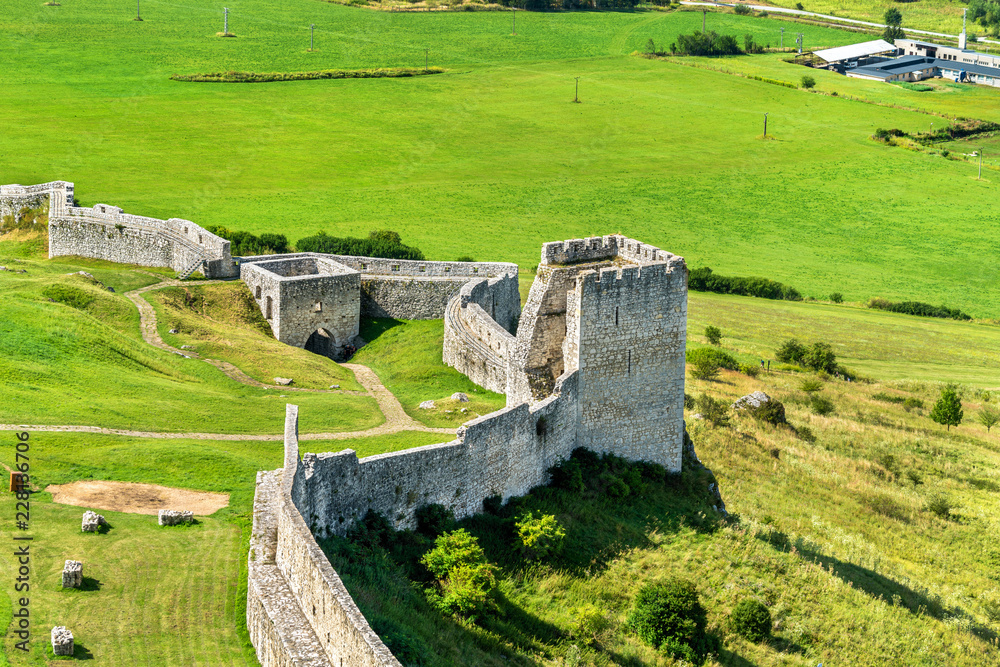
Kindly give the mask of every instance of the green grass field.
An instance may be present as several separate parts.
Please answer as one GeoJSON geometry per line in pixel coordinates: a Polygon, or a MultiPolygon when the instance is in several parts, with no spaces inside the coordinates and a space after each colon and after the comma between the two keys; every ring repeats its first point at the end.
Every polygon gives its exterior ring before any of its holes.
{"type": "MultiPolygon", "coordinates": [[[[827,97],[632,56],[650,37],[662,45],[700,26],[697,12],[528,13],[512,38],[505,13],[391,14],[320,3],[248,3],[235,6],[229,19],[238,39],[213,39],[220,18],[210,6],[150,4],[144,23],[105,3],[48,7],[22,0],[0,24],[15,37],[0,48],[3,84],[12,93],[0,102],[0,117],[10,129],[0,139],[4,153],[18,156],[3,179],[27,183],[60,178],[74,180],[83,203],[107,201],[147,215],[187,217],[204,224],[286,233],[293,241],[322,229],[335,234],[362,234],[388,223],[433,258],[473,257],[516,261],[530,270],[543,241],[620,231],[684,255],[690,264],[732,273],[766,275],[819,295],[837,289],[853,300],[874,295],[948,303],[979,316],[1000,315],[990,294],[998,279],[988,262],[1000,240],[992,230],[994,183],[975,181],[973,167],[875,145],[866,138],[878,127],[924,129],[932,119],[924,115],[827,97]],[[426,48],[448,74],[410,79],[297,82],[247,85],[178,83],[168,74],[231,69],[269,71],[419,64],[426,48]],[[319,25],[318,52],[306,53],[307,24],[319,25]],[[776,141],[759,141],[764,111],[776,141]],[[582,105],[570,104],[575,76],[580,76],[582,105]],[[49,141],[53,119],[59,119],[61,142],[49,141]],[[45,40],[46,49],[26,48],[35,39],[45,40]],[[31,111],[16,101],[31,97],[31,111]]],[[[712,14],[712,28],[775,43],[781,21],[712,14]]],[[[794,24],[814,46],[851,43],[857,34],[794,24]]],[[[995,107],[996,90],[969,95],[995,107]]]]}

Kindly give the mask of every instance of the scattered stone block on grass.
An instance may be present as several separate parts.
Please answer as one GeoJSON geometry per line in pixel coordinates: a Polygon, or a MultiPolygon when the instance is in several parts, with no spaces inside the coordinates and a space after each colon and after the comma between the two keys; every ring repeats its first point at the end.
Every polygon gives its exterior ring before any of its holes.
{"type": "Polygon", "coordinates": [[[63,588],[80,588],[82,585],[82,564],[80,561],[66,560],[62,574],[62,584],[63,588]]]}
{"type": "Polygon", "coordinates": [[[277,385],[282,386],[287,386],[293,384],[293,379],[287,378],[275,377],[274,380],[277,385]]]}
{"type": "Polygon", "coordinates": [[[731,407],[735,410],[748,409],[754,409],[758,408],[763,404],[771,400],[771,398],[765,393],[761,391],[756,391],[742,397],[733,403],[731,407]]]}
{"type": "Polygon", "coordinates": [[[419,404],[419,409],[424,409],[428,410],[437,408],[434,401],[424,401],[419,404]]]}
{"type": "Polygon", "coordinates": [[[106,520],[103,516],[91,511],[87,511],[83,514],[82,525],[82,532],[97,532],[100,530],[100,526],[108,524],[106,520]]]}
{"type": "Polygon", "coordinates": [[[158,513],[158,524],[161,526],[170,526],[193,522],[194,518],[193,512],[189,511],[180,511],[161,509],[158,513]]]}
{"type": "Polygon", "coordinates": [[[465,402],[469,402],[469,398],[467,394],[462,392],[457,392],[451,395],[451,399],[460,402],[464,403],[465,402]]]}
{"type": "Polygon", "coordinates": [[[64,626],[54,626],[51,632],[51,638],[53,653],[57,656],[72,656],[74,652],[74,638],[72,633],[64,626]]]}

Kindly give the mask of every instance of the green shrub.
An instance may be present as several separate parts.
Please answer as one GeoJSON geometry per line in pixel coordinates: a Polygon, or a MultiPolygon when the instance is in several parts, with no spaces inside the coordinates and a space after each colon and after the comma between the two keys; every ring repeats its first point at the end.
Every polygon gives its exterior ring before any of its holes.
{"type": "Polygon", "coordinates": [[[833,373],[837,371],[836,357],[829,343],[817,342],[808,347],[803,345],[794,339],[788,339],[776,350],[776,359],[781,362],[795,364],[818,371],[833,373]]]}
{"type": "Polygon", "coordinates": [[[702,357],[693,363],[690,373],[693,378],[703,380],[712,380],[718,377],[719,371],[719,366],[717,362],[711,359],[702,357]]]}
{"type": "Polygon", "coordinates": [[[619,499],[624,498],[631,494],[631,490],[627,483],[624,480],[617,476],[611,475],[608,480],[607,493],[609,497],[619,499]]]}
{"type": "Polygon", "coordinates": [[[955,385],[948,385],[942,389],[941,396],[932,409],[929,416],[934,421],[939,424],[945,425],[949,431],[951,425],[957,426],[962,422],[964,414],[960,398],[958,397],[955,385]]]}
{"type": "Polygon", "coordinates": [[[771,632],[772,621],[770,613],[765,605],[756,599],[744,599],[735,606],[729,617],[731,629],[737,634],[751,642],[758,643],[769,637],[771,632]]]}
{"type": "Polygon", "coordinates": [[[879,297],[873,297],[867,303],[867,308],[919,316],[963,320],[972,320],[971,316],[958,309],[953,309],[944,305],[936,307],[926,303],[913,301],[901,302],[892,302],[879,297]]]}
{"type": "Polygon", "coordinates": [[[207,226],[206,230],[230,242],[230,248],[232,256],[246,256],[290,253],[290,248],[286,237],[280,234],[266,233],[257,236],[248,232],[231,230],[223,226],[207,226]]]}
{"type": "Polygon", "coordinates": [[[689,394],[685,393],[684,396],[684,407],[687,409],[694,409],[695,405],[695,398],[689,394]]]}
{"type": "Polygon", "coordinates": [[[688,363],[696,364],[702,360],[709,360],[715,363],[717,367],[735,371],[739,369],[739,364],[736,359],[729,354],[722,350],[711,348],[696,348],[687,350],[685,356],[688,363]]]}
{"type": "Polygon", "coordinates": [[[709,650],[709,641],[706,633],[707,615],[700,603],[694,584],[673,578],[665,583],[653,583],[645,585],[637,594],[633,608],[627,619],[627,626],[646,643],[674,657],[699,665],[703,664],[709,650]]]}
{"type": "Polygon", "coordinates": [[[455,261],[458,262],[466,262],[471,263],[477,261],[471,256],[467,255],[463,255],[458,257],[457,257],[455,261]]]}
{"type": "Polygon", "coordinates": [[[807,379],[802,382],[800,387],[802,391],[809,393],[817,392],[823,389],[823,383],[816,379],[807,379]]]}
{"type": "Polygon", "coordinates": [[[698,398],[696,403],[697,409],[705,420],[714,426],[724,427],[729,425],[730,421],[730,417],[729,413],[730,407],[727,402],[713,398],[707,394],[701,394],[698,398]]]}
{"type": "Polygon", "coordinates": [[[747,376],[755,378],[759,376],[760,370],[759,365],[755,364],[745,364],[741,363],[739,366],[739,371],[747,376]]]}
{"type": "Polygon", "coordinates": [[[609,627],[610,623],[602,611],[592,604],[588,604],[576,609],[573,613],[569,627],[571,635],[575,638],[591,642],[596,640],[597,635],[609,627]]]}
{"type": "Polygon", "coordinates": [[[811,89],[815,87],[816,83],[815,78],[809,75],[805,75],[801,77],[801,87],[805,89],[811,89]]]}
{"type": "Polygon", "coordinates": [[[529,558],[536,560],[543,560],[556,554],[561,550],[565,540],[565,530],[559,523],[554,515],[545,515],[540,513],[536,518],[533,512],[529,513],[516,522],[515,525],[520,543],[520,551],[529,558]]]}
{"type": "Polygon", "coordinates": [[[799,363],[805,353],[805,347],[794,339],[788,339],[777,350],[775,356],[776,360],[785,363],[799,363]]]}
{"type": "Polygon", "coordinates": [[[947,520],[951,519],[951,514],[954,507],[944,495],[936,494],[929,497],[927,501],[926,508],[928,511],[942,519],[947,520]]]}
{"type": "Polygon", "coordinates": [[[734,8],[734,12],[735,14],[743,16],[751,14],[753,10],[750,6],[741,4],[737,4],[734,8]]]}
{"type": "Polygon", "coordinates": [[[769,401],[763,402],[757,407],[748,406],[747,410],[754,418],[776,426],[787,423],[784,406],[781,402],[772,397],[769,401]]]}
{"type": "MultiPolygon", "coordinates": [[[[263,82],[361,78],[380,78],[407,77],[445,72],[443,68],[438,67],[422,68],[377,68],[350,70],[325,70],[298,72],[277,72],[267,73],[234,71],[185,75],[170,75],[171,80],[186,82],[230,83],[259,83],[263,82]]],[[[364,0],[359,0],[358,4],[364,4],[364,0]]]]}
{"type": "Polygon", "coordinates": [[[705,291],[718,293],[751,296],[760,298],[801,301],[802,297],[798,291],[781,283],[769,279],[757,277],[728,277],[714,274],[710,267],[703,267],[689,272],[689,289],[697,291],[705,291]]]}
{"type": "Polygon", "coordinates": [[[978,422],[987,428],[988,432],[995,425],[1000,421],[1000,411],[988,405],[984,405],[979,411],[976,416],[978,422]]]}
{"type": "Polygon", "coordinates": [[[581,493],[585,489],[582,466],[579,460],[575,458],[571,458],[550,469],[550,473],[553,486],[575,493],[581,493]]]}
{"type": "Polygon", "coordinates": [[[905,508],[897,502],[894,498],[882,493],[875,493],[862,497],[862,503],[869,509],[875,513],[885,517],[905,522],[909,522],[909,515],[905,508]]]}
{"type": "Polygon", "coordinates": [[[816,437],[811,429],[805,426],[800,426],[795,428],[796,436],[800,439],[806,442],[811,443],[816,443],[816,437]]]}
{"type": "Polygon", "coordinates": [[[720,35],[712,31],[703,32],[697,31],[689,35],[682,34],[677,36],[677,52],[683,55],[698,56],[740,55],[742,52],[735,37],[728,35],[720,35]]]}
{"type": "Polygon", "coordinates": [[[402,244],[399,234],[388,230],[371,231],[368,238],[338,237],[328,236],[325,232],[321,232],[316,235],[300,239],[296,245],[299,252],[313,252],[352,256],[362,256],[406,260],[424,260],[424,256],[420,249],[402,244]]]}
{"type": "Polygon", "coordinates": [[[903,407],[908,411],[912,409],[923,409],[924,405],[923,401],[919,399],[911,397],[906,397],[903,402],[903,407]]]}
{"type": "Polygon", "coordinates": [[[452,511],[440,504],[428,504],[417,508],[415,514],[417,525],[417,531],[429,537],[437,537],[450,528],[454,521],[454,516],[452,511]]]}
{"type": "Polygon", "coordinates": [[[722,338],[722,331],[717,327],[709,325],[705,330],[705,337],[708,343],[712,345],[719,345],[722,338]]]}
{"type": "Polygon", "coordinates": [[[492,597],[496,584],[494,567],[487,562],[485,554],[476,538],[463,529],[441,534],[436,540],[434,548],[419,560],[437,579],[436,587],[427,590],[428,601],[439,611],[472,619],[496,607],[492,597]]]}
{"type": "Polygon", "coordinates": [[[831,301],[838,304],[843,302],[843,296],[840,292],[835,292],[830,294],[829,299],[831,301]]]}
{"type": "Polygon", "coordinates": [[[824,397],[814,394],[810,396],[808,405],[812,412],[817,415],[823,416],[831,414],[834,410],[834,405],[832,401],[824,397]]]}
{"type": "Polygon", "coordinates": [[[491,495],[483,499],[483,509],[484,513],[495,516],[499,515],[503,507],[502,498],[500,495],[491,495]]]}

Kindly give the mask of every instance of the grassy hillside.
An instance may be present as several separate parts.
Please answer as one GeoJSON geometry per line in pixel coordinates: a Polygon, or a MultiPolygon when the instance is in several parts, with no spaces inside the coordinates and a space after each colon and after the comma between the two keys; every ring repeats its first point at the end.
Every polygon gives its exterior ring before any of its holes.
{"type": "MultiPolygon", "coordinates": [[[[7,125],[0,148],[19,158],[2,180],[33,182],[59,177],[76,181],[82,202],[110,201],[149,215],[186,217],[205,224],[286,233],[293,241],[316,231],[358,235],[389,224],[432,258],[512,259],[530,270],[543,241],[620,231],[683,254],[691,263],[731,273],[768,275],[807,291],[945,302],[979,316],[1000,316],[991,294],[998,277],[986,267],[998,244],[992,206],[995,184],[975,181],[973,167],[873,144],[867,137],[878,127],[925,129],[932,118],[627,55],[653,38],[661,46],[701,26],[698,12],[638,12],[527,14],[512,38],[505,13],[392,14],[321,3],[256,1],[231,8],[230,23],[237,39],[213,39],[220,19],[215,6],[150,4],[143,23],[105,3],[51,7],[17,0],[0,25],[15,37],[0,48],[1,81],[12,94],[0,102],[0,116],[7,125]],[[168,74],[233,69],[267,71],[420,64],[425,50],[448,74],[410,79],[294,82],[246,85],[169,82],[168,74]],[[305,52],[308,23],[319,26],[317,52],[305,52]],[[765,111],[776,141],[759,141],[765,111]],[[580,77],[582,105],[569,104],[576,76],[580,77]],[[122,164],[144,164],[155,155],[154,165],[140,171],[121,169],[122,164]],[[57,118],[64,142],[47,140],[57,118]],[[15,101],[26,95],[33,100],[30,111],[15,101]],[[26,47],[44,37],[46,50],[26,47]]],[[[804,32],[809,45],[838,45],[858,40],[855,34],[758,18],[712,14],[710,28],[775,44],[781,27],[804,32]]],[[[1000,92],[978,90],[923,98],[921,105],[946,111],[994,106],[1000,92]]],[[[869,91],[874,84],[841,80],[845,90],[869,91]]],[[[771,55],[748,60],[773,64],[771,55]]]]}
{"type": "MultiPolygon", "coordinates": [[[[948,432],[930,421],[922,409],[907,410],[876,398],[886,393],[921,400],[929,407],[938,392],[913,384],[904,392],[895,387],[823,381],[819,393],[833,404],[833,412],[822,417],[811,413],[798,374],[771,374],[756,380],[726,372],[718,382],[691,382],[687,391],[730,401],[753,390],[763,390],[784,402],[789,419],[799,431],[762,424],[747,416],[732,416],[731,426],[716,428],[686,416],[699,456],[715,471],[733,521],[717,525],[704,480],[689,478],[662,483],[644,477],[627,500],[610,498],[604,490],[614,472],[585,478],[591,490],[582,495],[551,489],[538,491],[498,517],[482,516],[462,523],[485,547],[489,561],[499,566],[498,610],[475,625],[440,616],[430,608],[420,591],[431,579],[416,559],[431,544],[410,536],[397,539],[389,551],[333,540],[325,547],[361,608],[415,665],[678,665],[645,645],[624,624],[639,586],[676,576],[694,583],[708,612],[709,630],[722,644],[708,665],[815,665],[819,663],[862,665],[985,665],[999,661],[1000,595],[994,575],[1000,554],[990,537],[998,528],[998,436],[975,424],[948,432]],[[567,530],[567,542],[561,555],[534,565],[518,555],[512,520],[532,510],[554,514],[567,530]],[[731,631],[727,614],[745,597],[763,600],[774,619],[774,637],[761,645],[748,642],[731,631]],[[928,510],[937,497],[953,506],[947,518],[928,510]],[[579,620],[590,608],[591,623],[580,628],[579,620]]],[[[968,420],[984,399],[969,394],[964,404],[968,420]]]]}

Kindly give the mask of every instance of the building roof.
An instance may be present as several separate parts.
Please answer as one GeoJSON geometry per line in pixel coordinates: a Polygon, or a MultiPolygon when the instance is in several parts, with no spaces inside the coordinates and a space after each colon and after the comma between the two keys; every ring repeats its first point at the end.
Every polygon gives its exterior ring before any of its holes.
{"type": "Polygon", "coordinates": [[[814,55],[829,63],[836,62],[873,55],[890,51],[896,51],[896,47],[892,44],[884,40],[880,39],[851,45],[815,51],[814,55]]]}
{"type": "Polygon", "coordinates": [[[892,76],[930,69],[938,66],[939,59],[925,56],[905,56],[895,59],[850,70],[852,74],[886,79],[892,76]]]}
{"type": "Polygon", "coordinates": [[[929,57],[923,56],[905,56],[891,60],[850,70],[852,74],[875,78],[887,79],[892,76],[926,70],[932,68],[954,72],[964,71],[970,73],[996,77],[1000,78],[1000,68],[929,57]]]}

